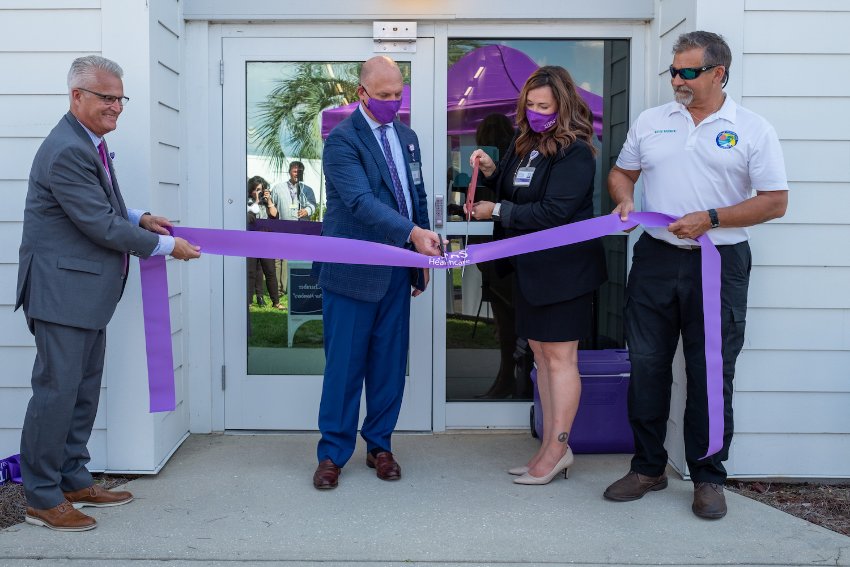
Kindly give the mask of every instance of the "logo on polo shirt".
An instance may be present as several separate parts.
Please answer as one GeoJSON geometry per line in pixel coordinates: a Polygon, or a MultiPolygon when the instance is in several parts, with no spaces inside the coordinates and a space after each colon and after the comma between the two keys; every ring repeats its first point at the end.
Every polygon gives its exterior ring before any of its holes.
{"type": "Polygon", "coordinates": [[[737,145],[738,141],[738,136],[735,132],[729,131],[721,131],[716,138],[716,142],[717,146],[724,149],[728,149],[732,148],[737,145]]]}

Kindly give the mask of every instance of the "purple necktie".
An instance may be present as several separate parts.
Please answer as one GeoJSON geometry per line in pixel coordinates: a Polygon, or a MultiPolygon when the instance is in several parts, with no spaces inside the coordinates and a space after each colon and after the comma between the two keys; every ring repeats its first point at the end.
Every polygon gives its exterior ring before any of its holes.
{"type": "MultiPolygon", "coordinates": [[[[101,143],[97,146],[100,156],[108,177],[111,184],[111,177],[108,164],[107,156],[105,148],[105,144],[102,140],[101,143]]],[[[128,273],[129,269],[129,255],[125,253],[123,256],[123,266],[122,271],[125,277],[128,273]]]]}
{"type": "Polygon", "coordinates": [[[98,146],[99,155],[100,156],[108,177],[111,184],[111,176],[109,168],[108,163],[105,147],[105,145],[102,140],[98,146]]]}
{"type": "Polygon", "coordinates": [[[406,201],[402,186],[390,146],[386,131],[389,127],[383,124],[379,129],[383,150],[392,178],[394,188],[394,192],[399,208],[399,212],[406,217],[410,218],[406,205],[406,201]]]}

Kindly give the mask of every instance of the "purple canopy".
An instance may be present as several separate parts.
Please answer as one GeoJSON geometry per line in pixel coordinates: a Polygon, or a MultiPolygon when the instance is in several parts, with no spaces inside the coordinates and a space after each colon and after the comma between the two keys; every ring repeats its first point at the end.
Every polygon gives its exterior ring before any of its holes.
{"type": "MultiPolygon", "coordinates": [[[[526,80],[539,66],[522,51],[500,45],[488,45],[471,51],[459,59],[448,71],[447,121],[449,135],[474,134],[479,123],[490,113],[501,113],[515,120],[517,98],[526,80]]],[[[347,105],[323,111],[321,117],[321,135],[324,140],[334,127],[356,109],[358,101],[347,105]]],[[[577,87],[578,93],[588,104],[593,115],[593,125],[597,136],[602,137],[602,97],[577,87]]],[[[410,125],[410,86],[405,84],[399,118],[405,124],[410,125]]]]}
{"type": "MultiPolygon", "coordinates": [[[[449,69],[447,105],[448,135],[473,133],[483,118],[492,113],[501,113],[515,121],[517,99],[526,80],[539,66],[522,51],[501,45],[489,45],[473,50],[462,57],[449,69]]],[[[601,140],[602,130],[602,97],[577,87],[578,93],[588,104],[592,113],[594,130],[601,140]]]]}

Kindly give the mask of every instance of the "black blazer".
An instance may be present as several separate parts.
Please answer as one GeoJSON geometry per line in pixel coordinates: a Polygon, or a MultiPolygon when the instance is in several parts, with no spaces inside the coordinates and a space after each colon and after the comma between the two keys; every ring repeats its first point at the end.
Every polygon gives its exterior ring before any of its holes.
{"type": "MultiPolygon", "coordinates": [[[[549,157],[539,158],[534,164],[536,168],[529,187],[513,187],[513,178],[520,161],[525,165],[527,156],[517,156],[513,142],[493,175],[483,181],[498,191],[501,203],[500,220],[494,224],[494,238],[513,237],[593,218],[593,201],[595,161],[590,147],[584,141],[577,141],[549,157]]],[[[511,264],[516,271],[519,290],[530,304],[541,306],[570,300],[595,290],[607,279],[604,251],[600,239],[588,241],[522,255],[511,258],[511,264]]]]}

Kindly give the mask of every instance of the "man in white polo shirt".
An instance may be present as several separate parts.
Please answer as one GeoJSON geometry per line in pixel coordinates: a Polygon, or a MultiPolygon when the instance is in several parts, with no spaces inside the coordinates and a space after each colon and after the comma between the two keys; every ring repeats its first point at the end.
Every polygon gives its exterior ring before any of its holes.
{"type": "Polygon", "coordinates": [[[675,101],[643,112],[633,124],[608,180],[609,192],[623,221],[634,208],[634,186],[639,177],[643,177],[643,209],[680,217],[665,228],[648,228],[635,245],[626,296],[625,330],[633,366],[628,398],[629,416],[636,446],[629,473],[608,487],[603,496],[612,501],[630,501],[667,486],[665,441],[672,383],[672,361],[681,333],[686,364],[687,397],[683,428],[687,463],[695,488],[692,509],[699,518],[720,519],[727,513],[723,487],[727,475],[724,466],[733,432],[732,398],[735,363],[743,344],[751,257],[746,227],[784,216],[787,204],[787,186],[783,157],[776,132],[765,119],[739,106],[723,92],[731,62],[731,51],[722,37],[709,32],[697,31],[681,35],[673,48],[674,58],[670,70],[675,101]],[[708,417],[700,246],[694,239],[707,232],[721,255],[721,317],[724,393],[724,445],[718,453],[701,461],[708,448],[708,417]]]}

